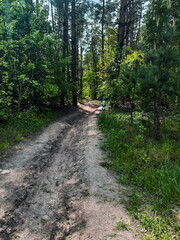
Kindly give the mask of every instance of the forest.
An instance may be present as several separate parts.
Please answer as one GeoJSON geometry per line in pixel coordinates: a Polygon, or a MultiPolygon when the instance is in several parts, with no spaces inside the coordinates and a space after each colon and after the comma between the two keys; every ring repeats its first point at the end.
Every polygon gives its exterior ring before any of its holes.
{"type": "Polygon", "coordinates": [[[0,0],[0,154],[9,147],[61,115],[62,107],[71,105],[75,107],[86,99],[94,100],[101,103],[104,96],[106,100],[106,111],[99,114],[98,121],[99,129],[107,136],[103,146],[112,161],[103,161],[102,166],[115,171],[120,175],[119,182],[123,184],[129,184],[138,189],[131,196],[127,208],[133,217],[140,220],[144,228],[151,232],[151,236],[145,239],[178,239],[180,232],[179,217],[180,191],[180,50],[180,0],[174,0],[14,0],[0,0]],[[141,205],[144,198],[150,202],[149,213],[145,213],[141,205]],[[139,190],[146,192],[145,197],[139,190]]]}

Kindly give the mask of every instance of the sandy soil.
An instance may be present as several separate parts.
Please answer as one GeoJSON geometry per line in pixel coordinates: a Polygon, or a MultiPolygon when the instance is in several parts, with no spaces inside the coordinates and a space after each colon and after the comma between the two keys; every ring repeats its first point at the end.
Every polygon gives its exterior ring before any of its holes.
{"type": "Polygon", "coordinates": [[[85,105],[79,104],[77,110],[73,113],[61,118],[46,128],[38,135],[26,139],[14,147],[8,152],[7,156],[0,159],[0,239],[5,240],[11,240],[15,239],[22,240],[61,240],[65,239],[70,240],[103,240],[114,239],[127,240],[141,239],[139,233],[138,227],[127,214],[121,202],[124,197],[123,192],[128,190],[116,183],[116,176],[111,172],[101,167],[99,163],[103,161],[105,155],[99,147],[100,142],[103,136],[97,129],[96,121],[97,115],[101,109],[99,104],[92,102],[87,102],[85,105]],[[126,231],[117,231],[115,228],[120,221],[126,222],[131,230],[126,231]]]}

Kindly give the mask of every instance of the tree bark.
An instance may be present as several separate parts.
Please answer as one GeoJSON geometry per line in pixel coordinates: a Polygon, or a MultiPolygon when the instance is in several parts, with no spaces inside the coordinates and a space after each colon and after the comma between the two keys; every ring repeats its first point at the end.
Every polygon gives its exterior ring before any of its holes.
{"type": "Polygon", "coordinates": [[[53,33],[55,29],[54,24],[54,18],[53,5],[52,0],[51,1],[51,13],[52,23],[52,27],[53,33]]]}
{"type": "Polygon", "coordinates": [[[77,72],[76,65],[77,67],[76,60],[76,51],[77,53],[76,46],[76,13],[75,0],[72,0],[71,7],[72,5],[72,76],[73,92],[73,105],[76,106],[77,106],[77,78],[76,76],[77,72]]]}
{"type": "Polygon", "coordinates": [[[136,36],[136,48],[138,48],[138,44],[140,35],[141,27],[142,13],[143,9],[141,4],[140,14],[138,26],[138,30],[136,36]]]}
{"type": "Polygon", "coordinates": [[[80,80],[80,96],[82,100],[83,90],[83,49],[81,45],[81,67],[80,80]]]}
{"type": "Polygon", "coordinates": [[[120,61],[122,57],[122,50],[124,45],[124,41],[127,36],[127,34],[125,34],[126,22],[126,18],[127,4],[127,0],[121,0],[120,9],[120,15],[118,27],[118,31],[117,44],[117,54],[116,59],[117,69],[117,73],[119,73],[120,69],[120,61]]]}
{"type": "Polygon", "coordinates": [[[133,50],[134,44],[134,0],[132,0],[132,3],[130,13],[130,22],[131,20],[130,27],[130,35],[129,33],[130,37],[130,46],[133,50]]]}
{"type": "MultiPolygon", "coordinates": [[[[65,59],[67,56],[68,40],[68,9],[69,1],[67,0],[65,0],[63,6],[64,13],[63,26],[63,58],[65,59]]],[[[64,94],[64,89],[62,89],[61,94],[61,105],[64,105],[64,98],[65,92],[64,94]]],[[[64,81],[66,81],[66,71],[65,67],[63,67],[62,71],[64,75],[64,81]]]]}
{"type": "Polygon", "coordinates": [[[102,0],[102,26],[100,27],[102,27],[101,31],[102,45],[102,64],[104,67],[104,24],[105,10],[105,0],[102,0]]]}
{"type": "MultiPolygon", "coordinates": [[[[91,42],[91,46],[92,58],[93,63],[92,61],[93,70],[96,74],[97,71],[97,55],[95,45],[96,47],[96,41],[93,35],[91,42]]],[[[93,91],[93,99],[96,99],[97,95],[96,91],[97,81],[96,76],[93,80],[93,87],[92,85],[93,91]]]]}
{"type": "Polygon", "coordinates": [[[78,87],[79,85],[79,38],[76,33],[76,74],[77,80],[76,78],[77,82],[78,87]]]}

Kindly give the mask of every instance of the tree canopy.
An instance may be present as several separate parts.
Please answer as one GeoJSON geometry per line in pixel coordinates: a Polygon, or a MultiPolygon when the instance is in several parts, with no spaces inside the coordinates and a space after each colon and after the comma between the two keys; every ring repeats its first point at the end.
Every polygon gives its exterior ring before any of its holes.
{"type": "Polygon", "coordinates": [[[44,1],[10,0],[0,0],[0,109],[0,117],[2,121],[12,114],[17,114],[33,106],[40,108],[45,105],[54,106],[69,104],[77,105],[77,102],[87,96],[93,99],[101,99],[104,95],[113,107],[128,101],[131,107],[131,115],[135,110],[137,100],[146,112],[153,111],[156,124],[155,134],[159,135],[159,120],[162,103],[168,106],[175,103],[179,104],[180,83],[179,78],[180,12],[179,0],[152,0],[148,1],[142,0],[113,0],[84,1],[78,0],[63,0],[59,1],[53,0],[44,1]]]}

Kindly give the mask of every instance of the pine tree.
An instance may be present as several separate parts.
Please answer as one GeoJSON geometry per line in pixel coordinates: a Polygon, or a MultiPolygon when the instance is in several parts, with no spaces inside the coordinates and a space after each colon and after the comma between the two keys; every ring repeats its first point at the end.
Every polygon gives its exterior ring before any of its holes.
{"type": "Polygon", "coordinates": [[[160,128],[161,106],[162,98],[167,96],[176,95],[178,94],[177,89],[177,84],[175,80],[175,75],[173,70],[174,66],[178,66],[179,60],[179,50],[177,46],[173,46],[174,32],[172,21],[171,12],[170,10],[171,8],[167,1],[162,1],[158,0],[156,1],[152,1],[146,16],[146,25],[145,36],[144,41],[146,45],[145,58],[145,64],[146,65],[142,66],[140,82],[142,88],[142,92],[146,93],[146,98],[149,97],[149,101],[153,101],[154,115],[154,131],[158,140],[160,136],[160,128]]]}

